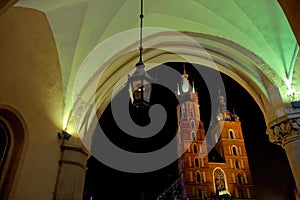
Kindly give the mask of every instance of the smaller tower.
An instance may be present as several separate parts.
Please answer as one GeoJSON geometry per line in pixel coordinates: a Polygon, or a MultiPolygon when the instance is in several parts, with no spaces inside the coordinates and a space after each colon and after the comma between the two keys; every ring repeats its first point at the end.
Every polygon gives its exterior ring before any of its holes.
{"type": "Polygon", "coordinates": [[[232,198],[237,199],[255,199],[255,190],[252,179],[251,172],[249,167],[248,158],[245,146],[244,141],[241,125],[239,118],[235,113],[231,113],[227,108],[225,99],[223,95],[219,91],[219,112],[217,116],[217,122],[213,126],[211,133],[211,143],[215,146],[209,154],[209,162],[212,169],[219,169],[218,173],[223,172],[223,184],[220,185],[220,179],[217,174],[213,173],[214,192],[218,195],[224,191],[230,192],[232,198]]]}

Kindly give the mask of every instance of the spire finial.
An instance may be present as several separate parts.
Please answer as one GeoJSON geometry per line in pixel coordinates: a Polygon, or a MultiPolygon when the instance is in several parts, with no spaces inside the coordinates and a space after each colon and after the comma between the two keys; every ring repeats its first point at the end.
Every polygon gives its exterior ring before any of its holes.
{"type": "Polygon", "coordinates": [[[180,91],[179,84],[177,84],[177,95],[179,96],[181,94],[180,91]]]}
{"type": "Polygon", "coordinates": [[[219,97],[219,104],[222,111],[228,110],[227,109],[227,107],[225,99],[221,92],[220,88],[218,88],[219,95],[218,99],[219,97]]]}
{"type": "Polygon", "coordinates": [[[186,78],[187,79],[188,79],[188,75],[186,71],[186,67],[184,62],[183,64],[183,72],[182,77],[186,78]]]}
{"type": "Polygon", "coordinates": [[[195,93],[194,80],[192,83],[192,93],[195,93]]]}
{"type": "Polygon", "coordinates": [[[218,88],[218,91],[219,97],[222,96],[220,88],[218,88]]]}

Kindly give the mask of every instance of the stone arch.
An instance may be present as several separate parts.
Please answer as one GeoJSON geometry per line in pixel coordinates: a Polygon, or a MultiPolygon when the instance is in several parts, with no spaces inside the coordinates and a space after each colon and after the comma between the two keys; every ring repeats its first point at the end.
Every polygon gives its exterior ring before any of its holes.
{"type": "Polygon", "coordinates": [[[214,188],[215,192],[219,192],[223,190],[228,190],[226,174],[225,173],[220,167],[216,167],[213,171],[213,180],[214,188]]]}
{"type": "Polygon", "coordinates": [[[27,144],[27,136],[26,127],[23,119],[19,113],[14,109],[10,107],[0,105],[0,123],[5,127],[8,134],[10,138],[9,145],[4,159],[2,163],[1,169],[0,186],[0,199],[9,199],[12,194],[13,194],[17,184],[19,173],[22,163],[22,157],[24,156],[27,144]]]}
{"type": "Polygon", "coordinates": [[[229,129],[228,132],[228,138],[232,139],[236,139],[237,137],[236,133],[235,132],[233,129],[229,129]]]}
{"type": "Polygon", "coordinates": [[[236,145],[232,145],[231,148],[232,155],[237,156],[239,155],[238,147],[236,145]]]}
{"type": "MultiPolygon", "coordinates": [[[[231,77],[244,88],[254,99],[260,108],[264,116],[267,127],[277,123],[278,119],[287,116],[287,112],[280,93],[278,85],[284,85],[284,83],[270,67],[253,53],[233,42],[225,39],[209,35],[188,32],[184,34],[196,41],[205,49],[215,65],[217,66],[217,70],[231,77]]],[[[105,70],[105,77],[100,80],[95,80],[96,76],[91,77],[82,88],[78,95],[84,95],[91,91],[89,89],[91,83],[97,81],[97,87],[92,95],[83,101],[94,99],[95,106],[97,110],[93,112],[86,108],[86,113],[82,113],[82,119],[84,118],[77,127],[81,128],[85,133],[92,134],[97,120],[91,119],[94,117],[99,118],[115,94],[121,90],[125,86],[127,74],[134,69],[135,63],[138,57],[138,52],[132,51],[123,55],[115,55],[104,64],[109,70],[105,70]],[[88,121],[91,124],[83,124],[88,121]]],[[[160,34],[159,37],[168,37],[170,41],[166,42],[162,39],[153,42],[153,48],[148,48],[143,51],[143,55],[147,70],[155,67],[154,63],[179,62],[186,62],[183,58],[175,54],[159,49],[160,46],[169,46],[179,48],[182,54],[188,57],[191,62],[197,64],[201,64],[207,67],[212,67],[207,60],[196,53],[197,49],[193,44],[175,41],[172,41],[173,32],[165,32],[164,34],[160,34]]],[[[145,39],[145,44],[150,41],[156,36],[150,36],[145,39]]],[[[75,107],[82,104],[81,99],[75,102],[75,107]]],[[[97,48],[95,48],[93,53],[97,54],[97,48]]],[[[135,47],[138,45],[132,44],[131,48],[135,47]]],[[[92,104],[84,102],[89,106],[92,104]]]]}

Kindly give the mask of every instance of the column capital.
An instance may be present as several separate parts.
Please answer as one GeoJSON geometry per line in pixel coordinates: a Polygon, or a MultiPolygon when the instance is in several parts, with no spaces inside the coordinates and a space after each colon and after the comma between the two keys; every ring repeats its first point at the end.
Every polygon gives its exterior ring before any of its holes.
{"type": "Polygon", "coordinates": [[[293,119],[289,119],[285,121],[275,125],[268,129],[267,134],[269,135],[269,139],[272,143],[280,145],[281,145],[283,148],[285,144],[290,142],[294,140],[300,139],[300,118],[295,118],[293,119]]]}

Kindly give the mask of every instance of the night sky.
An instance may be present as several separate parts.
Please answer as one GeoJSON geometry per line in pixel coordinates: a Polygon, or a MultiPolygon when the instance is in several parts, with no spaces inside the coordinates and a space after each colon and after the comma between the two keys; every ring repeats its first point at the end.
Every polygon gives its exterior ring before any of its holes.
{"type": "MultiPolygon", "coordinates": [[[[222,77],[226,90],[227,104],[228,110],[232,111],[233,109],[240,118],[253,179],[256,189],[257,200],[294,200],[293,196],[294,182],[284,150],[280,146],[270,143],[266,134],[266,128],[262,113],[257,105],[250,95],[238,84],[232,79],[222,73],[222,77]]],[[[153,172],[145,173],[127,173],[118,171],[107,166],[99,162],[92,156],[88,161],[88,169],[86,173],[86,177],[84,193],[84,200],[89,200],[92,195],[93,200],[115,199],[141,200],[143,195],[145,199],[155,199],[177,179],[177,162],[175,161],[167,167],[153,172]]],[[[179,104],[174,94],[168,89],[158,85],[153,85],[152,99],[153,103],[158,103],[164,106],[168,114],[167,122],[162,130],[153,137],[145,139],[140,139],[134,138],[122,132],[117,126],[113,119],[109,105],[101,117],[99,122],[106,135],[115,145],[132,152],[150,152],[161,148],[165,145],[175,136],[177,127],[176,105],[179,104]]],[[[210,110],[211,106],[211,100],[205,83],[195,68],[191,64],[186,64],[186,70],[189,75],[189,81],[194,80],[199,98],[201,118],[205,125],[206,131],[210,122],[211,116],[210,110]]],[[[166,79],[161,72],[165,66],[159,66],[149,71],[149,74],[156,79],[166,79]]],[[[141,124],[148,120],[146,116],[144,120],[140,114],[132,110],[131,114],[133,119],[137,124],[141,124]]],[[[182,63],[167,63],[165,64],[183,73],[183,67],[182,63]]],[[[204,74],[214,72],[214,70],[198,65],[193,65],[204,74]]],[[[168,77],[168,81],[172,82],[174,86],[173,91],[175,91],[179,77],[168,77]]],[[[122,90],[119,95],[125,94],[126,90],[122,90]]]]}

